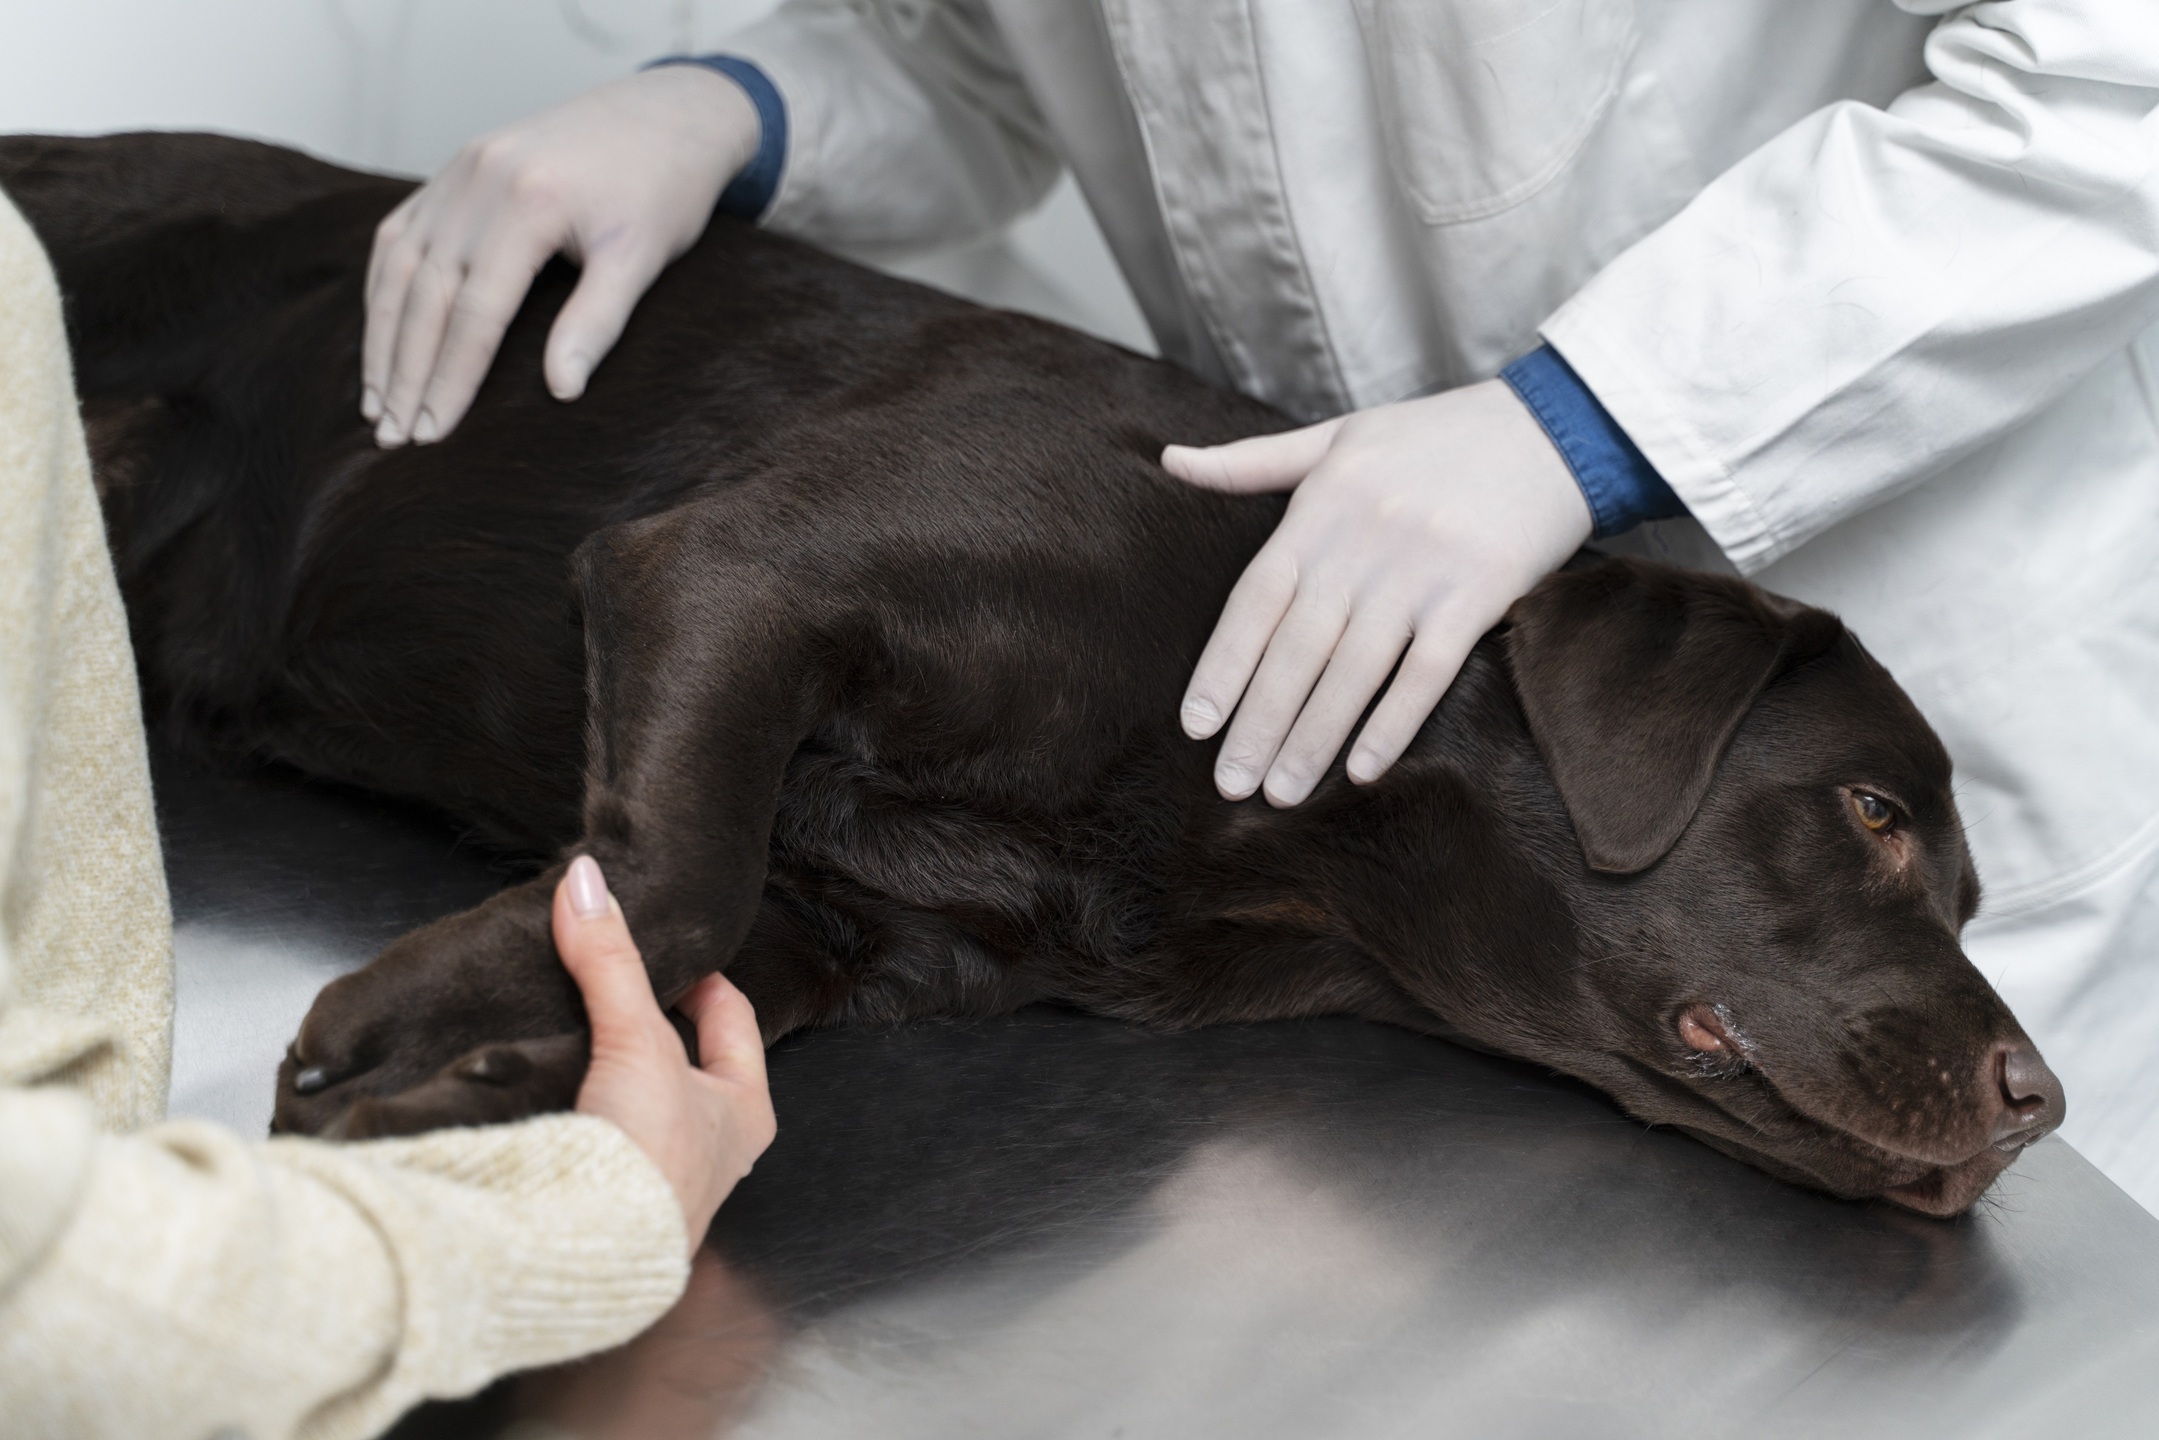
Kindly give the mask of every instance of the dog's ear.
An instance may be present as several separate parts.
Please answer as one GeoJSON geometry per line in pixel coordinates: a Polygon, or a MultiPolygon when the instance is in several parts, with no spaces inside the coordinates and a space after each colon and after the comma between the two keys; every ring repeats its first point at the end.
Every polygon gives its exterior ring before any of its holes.
{"type": "Polygon", "coordinates": [[[1533,738],[1565,805],[1591,869],[1612,874],[1635,874],[1661,859],[1689,824],[1737,727],[1764,687],[1786,669],[1831,647],[1842,632],[1841,622],[1826,612],[1782,601],[1738,580],[1629,559],[1614,559],[1560,571],[1519,601],[1508,613],[1505,650],[1533,738]]]}

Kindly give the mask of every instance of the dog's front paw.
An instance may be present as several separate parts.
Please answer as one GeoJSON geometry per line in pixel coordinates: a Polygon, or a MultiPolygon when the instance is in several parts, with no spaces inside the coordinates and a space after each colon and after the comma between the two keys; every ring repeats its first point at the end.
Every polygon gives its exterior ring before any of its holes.
{"type": "Polygon", "coordinates": [[[314,1002],[279,1071],[272,1129],[279,1132],[326,1135],[355,1105],[412,1093],[482,1047],[566,1035],[583,1026],[583,1004],[554,951],[547,918],[552,885],[546,879],[507,890],[475,909],[437,922],[396,941],[367,966],[328,984],[314,1002]]]}
{"type": "Polygon", "coordinates": [[[533,1040],[489,1044],[469,1052],[421,1084],[395,1095],[361,1098],[342,1111],[319,1132],[326,1139],[359,1140],[411,1135],[442,1128],[496,1124],[572,1108],[589,1061],[590,1034],[583,1031],[533,1040]]]}

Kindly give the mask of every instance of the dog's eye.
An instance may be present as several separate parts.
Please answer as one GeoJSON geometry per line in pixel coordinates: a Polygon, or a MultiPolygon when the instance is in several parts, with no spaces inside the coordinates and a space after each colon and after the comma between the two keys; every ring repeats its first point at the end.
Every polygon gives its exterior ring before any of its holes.
{"type": "Polygon", "coordinates": [[[1892,826],[1896,818],[1894,810],[1888,802],[1876,794],[1862,790],[1856,790],[1851,793],[1851,803],[1862,824],[1871,831],[1884,832],[1892,826]]]}

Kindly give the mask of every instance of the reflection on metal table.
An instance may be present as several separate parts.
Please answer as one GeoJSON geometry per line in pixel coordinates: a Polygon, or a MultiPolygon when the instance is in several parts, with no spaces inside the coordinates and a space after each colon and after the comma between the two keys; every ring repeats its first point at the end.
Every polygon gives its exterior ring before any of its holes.
{"type": "MultiPolygon", "coordinates": [[[[1584,1087],[1409,1033],[1342,1019],[1155,1034],[1063,1011],[1035,1008],[1002,1020],[794,1036],[770,1057],[781,1138],[723,1210],[681,1304],[628,1349],[412,1414],[397,1436],[782,1437],[1118,1437],[1661,1436],[1691,1424],[1754,1437],[2159,1435],[2159,1225],[2057,1138],[2029,1150],[1970,1216],[1947,1223],[1794,1190],[1677,1134],[1640,1127],[1584,1087]]],[[[258,1130],[267,1121],[276,1059],[317,987],[405,929],[481,899],[508,878],[427,816],[277,776],[224,777],[161,758],[158,789],[178,923],[180,988],[174,1107],[258,1130]]]]}

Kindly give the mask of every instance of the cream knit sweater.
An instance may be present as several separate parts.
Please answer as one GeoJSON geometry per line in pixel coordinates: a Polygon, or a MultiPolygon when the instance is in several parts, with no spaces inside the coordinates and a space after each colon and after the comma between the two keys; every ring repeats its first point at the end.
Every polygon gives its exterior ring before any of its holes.
{"type": "Polygon", "coordinates": [[[27,224],[0,196],[0,1433],[11,1440],[39,1437],[359,1437],[377,1432],[419,1398],[470,1393],[497,1375],[618,1344],[659,1316],[679,1293],[687,1271],[682,1217],[667,1181],[615,1126],[574,1114],[351,1147],[291,1139],[252,1141],[199,1121],[163,1123],[172,1012],[170,930],[130,653],[86,460],[54,278],[27,224]]]}

